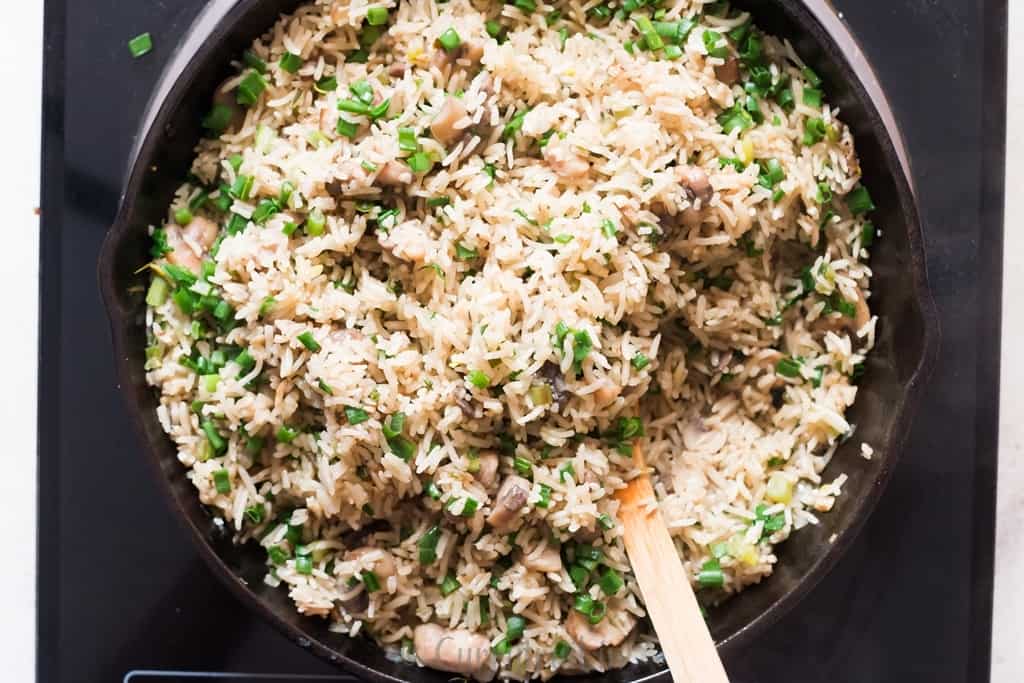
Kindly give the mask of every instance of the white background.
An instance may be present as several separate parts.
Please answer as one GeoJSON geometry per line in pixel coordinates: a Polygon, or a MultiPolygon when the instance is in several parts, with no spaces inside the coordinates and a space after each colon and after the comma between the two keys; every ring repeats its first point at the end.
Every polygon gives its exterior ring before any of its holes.
{"type": "MultiPolygon", "coordinates": [[[[0,226],[0,282],[4,287],[0,349],[7,386],[0,393],[0,420],[4,446],[0,452],[0,543],[5,559],[0,565],[0,680],[20,683],[33,681],[35,649],[36,387],[35,367],[37,334],[38,222],[34,209],[39,206],[42,34],[42,0],[8,0],[0,25],[0,80],[4,85],[0,100],[0,131],[3,135],[4,154],[0,168],[0,202],[4,209],[0,226]]],[[[1024,383],[1024,355],[1014,352],[1024,331],[1024,236],[1008,206],[1005,242],[1005,273],[1010,277],[1004,285],[1001,425],[993,675],[994,683],[1024,682],[1024,638],[1021,634],[1024,611],[1024,419],[1024,400],[1019,389],[1024,383]]],[[[1024,158],[1024,6],[1024,2],[1010,2],[1009,160],[1024,158]]],[[[1007,177],[1007,198],[1019,197],[1024,191],[1024,166],[1012,164],[1007,177]]],[[[966,590],[953,585],[949,590],[966,590]]]]}

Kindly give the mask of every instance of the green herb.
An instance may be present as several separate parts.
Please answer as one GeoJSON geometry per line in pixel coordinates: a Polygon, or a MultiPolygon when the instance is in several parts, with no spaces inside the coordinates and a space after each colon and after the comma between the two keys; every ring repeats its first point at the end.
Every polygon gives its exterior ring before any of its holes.
{"type": "Polygon", "coordinates": [[[297,340],[307,349],[315,353],[321,350],[321,345],[316,340],[311,331],[305,331],[297,336],[297,340]]]}
{"type": "Polygon", "coordinates": [[[509,140],[519,133],[524,123],[525,117],[529,110],[524,110],[524,111],[517,113],[504,127],[502,134],[502,139],[506,141],[509,140]]]}
{"type": "Polygon", "coordinates": [[[538,502],[536,503],[537,507],[545,508],[549,508],[552,490],[549,486],[541,483],[538,502]]]}
{"type": "Polygon", "coordinates": [[[313,88],[319,93],[323,94],[336,91],[338,86],[338,82],[336,76],[325,76],[316,81],[313,88]]]}
{"type": "Polygon", "coordinates": [[[507,638],[502,638],[499,642],[492,646],[492,651],[496,656],[500,657],[506,655],[510,650],[511,645],[507,638]]]}
{"type": "Polygon", "coordinates": [[[399,148],[404,151],[411,152],[415,152],[419,150],[419,144],[417,140],[416,133],[414,129],[406,127],[402,127],[398,129],[398,138],[399,148]]]}
{"type": "Polygon", "coordinates": [[[372,26],[381,26],[386,24],[388,20],[388,9],[384,7],[372,7],[367,10],[366,17],[367,23],[372,26]]]}
{"type": "Polygon", "coordinates": [[[358,123],[352,122],[347,120],[339,116],[336,128],[338,134],[350,139],[354,139],[358,131],[359,125],[358,123]]]}
{"type": "Polygon", "coordinates": [[[708,30],[704,30],[702,36],[703,43],[708,56],[718,58],[725,58],[729,56],[729,50],[727,45],[722,40],[722,35],[716,31],[708,30]]]}
{"type": "Polygon", "coordinates": [[[553,241],[560,244],[566,244],[573,240],[573,235],[564,233],[552,237],[553,241]]]}
{"type": "Polygon", "coordinates": [[[308,235],[313,236],[321,236],[324,232],[326,223],[326,219],[322,211],[318,208],[314,208],[308,213],[305,225],[305,230],[308,235]]]}
{"type": "Polygon", "coordinates": [[[553,653],[555,658],[560,659],[565,659],[571,654],[572,650],[571,646],[564,640],[559,640],[555,645],[553,653]]]}
{"type": "Polygon", "coordinates": [[[226,469],[221,469],[213,472],[213,479],[216,491],[221,494],[226,494],[230,492],[232,487],[229,474],[226,469]]]}
{"type": "Polygon", "coordinates": [[[490,379],[487,374],[479,370],[473,370],[467,377],[468,381],[475,387],[479,389],[485,389],[489,387],[490,383],[490,379]]]}
{"type": "Polygon", "coordinates": [[[286,425],[282,425],[278,429],[275,434],[276,439],[279,443],[283,443],[287,444],[292,442],[298,436],[299,432],[295,429],[286,425]]]}
{"type": "Polygon", "coordinates": [[[605,530],[610,530],[615,528],[615,522],[613,518],[609,515],[605,513],[600,514],[597,520],[599,525],[605,530]]]}
{"type": "Polygon", "coordinates": [[[757,162],[761,172],[758,177],[758,184],[766,189],[770,190],[787,177],[778,159],[772,158],[762,162],[757,162]]]}
{"type": "Polygon", "coordinates": [[[435,500],[440,500],[442,493],[434,481],[429,481],[425,487],[425,491],[429,497],[435,500]]]}
{"type": "Polygon", "coordinates": [[[711,559],[703,564],[697,578],[700,586],[717,588],[724,586],[724,575],[721,569],[720,562],[716,559],[711,559]]]}
{"type": "Polygon", "coordinates": [[[513,5],[525,13],[529,14],[536,11],[536,4],[535,0],[514,0],[513,5]]]}
{"type": "Polygon", "coordinates": [[[633,440],[644,435],[644,429],[642,420],[638,417],[619,417],[613,427],[603,434],[603,438],[621,454],[626,455],[630,454],[633,440]]]}
{"type": "Polygon", "coordinates": [[[809,107],[820,108],[822,100],[822,93],[820,90],[812,88],[805,88],[803,91],[803,103],[809,107]]]}
{"type": "Polygon", "coordinates": [[[803,144],[806,146],[811,146],[823,140],[826,134],[825,124],[822,118],[810,118],[805,121],[804,128],[803,144]]]}
{"type": "Polygon", "coordinates": [[[734,104],[733,106],[725,110],[717,116],[717,121],[722,127],[724,133],[729,134],[736,130],[743,131],[753,127],[754,123],[753,117],[749,111],[739,104],[734,104]]]}
{"type": "Polygon", "coordinates": [[[640,371],[647,367],[650,363],[650,359],[646,355],[642,353],[638,353],[630,360],[631,364],[636,370],[640,371]]]}
{"type": "Polygon", "coordinates": [[[434,525],[424,533],[418,542],[418,555],[419,563],[423,565],[428,565],[433,563],[437,560],[436,550],[441,534],[441,530],[438,525],[434,525]]]}
{"type": "Polygon", "coordinates": [[[510,642],[515,642],[521,639],[524,633],[526,623],[524,618],[519,615],[513,615],[508,617],[506,624],[506,639],[510,642]]]}
{"type": "Polygon", "coordinates": [[[790,378],[800,377],[802,364],[799,360],[792,358],[782,358],[776,364],[775,369],[778,374],[790,378]]]}
{"type": "Polygon", "coordinates": [[[237,87],[236,97],[236,101],[240,104],[251,106],[256,103],[260,95],[265,89],[267,84],[264,78],[257,72],[253,70],[247,73],[237,87]]]}
{"type": "Polygon", "coordinates": [[[863,186],[858,186],[846,196],[846,203],[851,212],[855,215],[859,215],[873,211],[876,207],[873,202],[867,189],[863,186]]]}
{"type": "Polygon", "coordinates": [[[456,257],[458,260],[467,261],[476,259],[479,255],[476,249],[470,248],[465,246],[459,241],[456,245],[456,257]]]}
{"type": "Polygon", "coordinates": [[[461,38],[454,28],[451,27],[446,30],[438,37],[438,41],[445,50],[450,52],[458,48],[462,42],[461,38]]]}
{"type": "Polygon", "coordinates": [[[214,105],[210,112],[201,120],[201,126],[217,136],[225,131],[230,123],[233,116],[232,110],[228,105],[219,103],[214,105]]]}
{"type": "Polygon", "coordinates": [[[362,423],[368,421],[369,417],[368,413],[364,409],[357,407],[350,407],[346,406],[344,410],[347,422],[351,425],[357,425],[362,423]]]}
{"type": "Polygon", "coordinates": [[[128,47],[131,54],[134,58],[138,58],[148,53],[152,50],[153,46],[151,34],[147,32],[139,35],[131,39],[128,43],[128,47]]]}
{"type": "Polygon", "coordinates": [[[301,67],[303,63],[301,56],[290,52],[285,52],[279,60],[279,66],[286,71],[293,74],[297,72],[301,67]]]}
{"type": "Polygon", "coordinates": [[[413,154],[405,160],[410,169],[415,173],[420,174],[429,172],[433,165],[433,161],[427,153],[421,151],[413,154]]]}
{"type": "Polygon", "coordinates": [[[312,574],[313,564],[312,556],[307,555],[295,557],[295,569],[298,574],[308,575],[312,574]]]}
{"type": "Polygon", "coordinates": [[[488,35],[493,38],[497,39],[500,35],[502,31],[502,26],[498,21],[494,20],[487,20],[485,23],[485,28],[488,35]]]}
{"type": "Polygon", "coordinates": [[[816,88],[820,86],[822,82],[819,76],[809,67],[805,67],[801,70],[804,77],[810,84],[812,86],[816,88]]]}

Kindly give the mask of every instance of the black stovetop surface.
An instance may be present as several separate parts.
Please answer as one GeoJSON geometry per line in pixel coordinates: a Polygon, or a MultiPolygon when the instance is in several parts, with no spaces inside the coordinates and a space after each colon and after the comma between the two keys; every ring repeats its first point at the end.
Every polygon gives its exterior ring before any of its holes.
{"type": "MultiPolygon", "coordinates": [[[[942,357],[904,454],[884,498],[847,556],[793,612],[727,665],[735,683],[843,683],[886,682],[975,683],[988,679],[992,595],[999,351],[1005,113],[1006,0],[835,0],[878,71],[908,142],[924,220],[931,283],[943,321],[942,357]]],[[[47,0],[44,134],[39,431],[39,681],[172,681],[181,677],[150,677],[135,670],[234,672],[321,675],[338,673],[249,614],[208,572],[162,498],[133,433],[117,389],[106,322],[94,272],[101,240],[113,218],[132,138],[159,72],[204,1],[200,0],[47,0]],[[155,52],[139,60],[130,59],[125,42],[147,29],[154,34],[155,52]]]]}

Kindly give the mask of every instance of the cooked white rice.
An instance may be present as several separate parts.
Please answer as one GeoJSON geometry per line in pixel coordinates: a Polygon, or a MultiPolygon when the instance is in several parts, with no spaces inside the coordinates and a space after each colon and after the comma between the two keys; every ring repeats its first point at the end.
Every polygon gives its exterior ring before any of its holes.
{"type": "Polygon", "coordinates": [[[614,495],[632,476],[628,446],[638,439],[652,468],[660,506],[701,600],[707,607],[772,573],[775,545],[831,508],[845,477],[821,477],[839,441],[854,431],[843,415],[857,394],[852,381],[874,339],[866,250],[872,234],[850,133],[814,86],[816,79],[787,44],[749,29],[749,17],[691,0],[663,3],[658,20],[697,22],[678,46],[662,24],[669,50],[650,51],[634,20],[602,17],[594,2],[518,3],[317,1],[280,20],[220,89],[215,115],[237,115],[224,133],[199,145],[191,179],[178,192],[165,225],[154,231],[157,257],[149,299],[147,378],[161,393],[159,415],[204,503],[234,531],[237,542],[261,543],[269,552],[267,581],[288,590],[299,612],[328,619],[339,633],[368,634],[394,654],[410,657],[415,627],[435,623],[485,650],[471,665],[414,644],[422,662],[481,678],[548,678],[558,672],[606,670],[658,655],[623,548],[614,495]],[[532,479],[527,501],[508,527],[488,525],[500,482],[517,473],[532,479]],[[581,593],[607,606],[595,633],[568,626],[581,593]],[[579,593],[570,572],[588,545],[602,558],[579,593]],[[359,39],[386,6],[391,12],[364,64],[358,59],[359,39]],[[763,63],[756,115],[743,114],[752,59],[763,63]],[[598,585],[605,566],[621,574],[626,585],[610,597],[598,585]],[[537,563],[549,542],[562,551],[549,572],[537,563]],[[256,101],[246,108],[234,105],[238,85],[256,101]],[[497,454],[496,482],[480,474],[497,454]],[[446,129],[431,128],[439,114],[451,115],[446,129]],[[265,90],[251,74],[265,63],[265,90]]]}

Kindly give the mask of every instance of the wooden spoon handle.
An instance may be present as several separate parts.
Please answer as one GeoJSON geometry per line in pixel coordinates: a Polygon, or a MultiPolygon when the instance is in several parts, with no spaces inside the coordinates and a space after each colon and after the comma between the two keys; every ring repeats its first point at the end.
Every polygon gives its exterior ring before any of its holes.
{"type": "MultiPolygon", "coordinates": [[[[699,607],[680,557],[658,508],[649,477],[645,474],[633,480],[618,496],[621,503],[619,516],[624,526],[625,547],[648,612],[675,683],[728,683],[727,676],[699,607]]],[[[643,457],[638,446],[634,446],[634,462],[643,467],[643,457]]]]}

